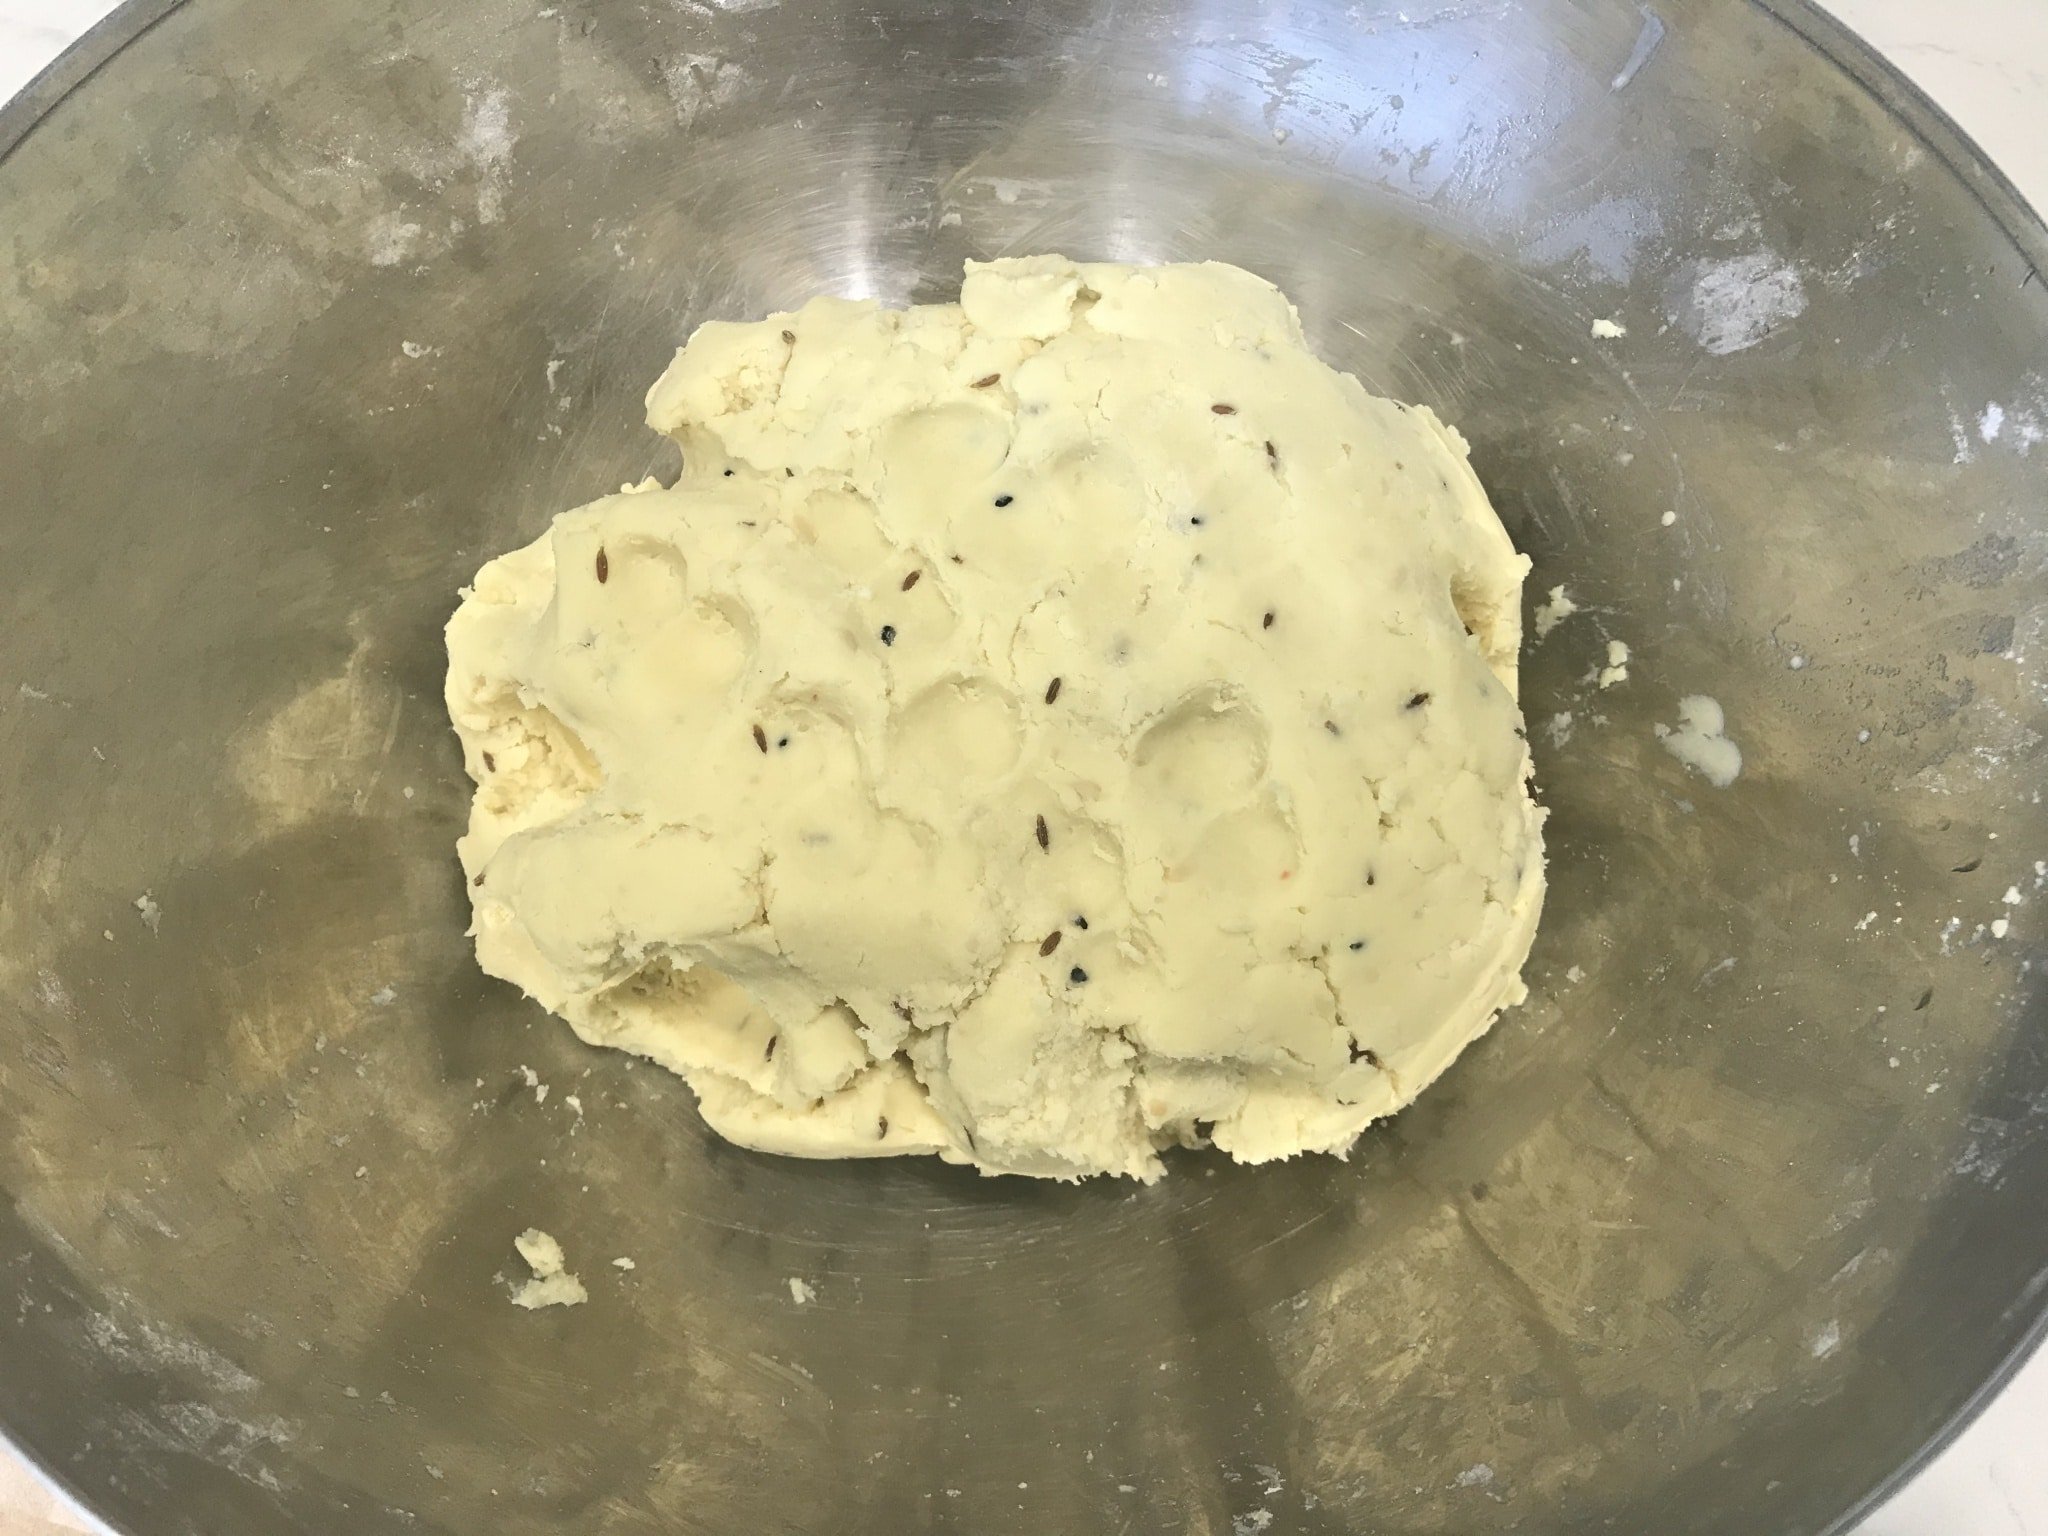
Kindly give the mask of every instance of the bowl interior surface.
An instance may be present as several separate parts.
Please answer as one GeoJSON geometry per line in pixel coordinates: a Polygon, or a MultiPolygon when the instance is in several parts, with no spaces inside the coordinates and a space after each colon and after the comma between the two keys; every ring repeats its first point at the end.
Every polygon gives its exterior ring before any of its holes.
{"type": "Polygon", "coordinates": [[[1826,1529],[1914,1456],[2038,1327],[2048,1266],[2048,1028],[2044,1028],[2048,333],[2039,230],[1928,111],[1814,43],[1840,40],[1805,9],[1713,0],[1205,0],[465,0],[198,0],[172,9],[43,115],[0,160],[0,593],[7,837],[0,844],[0,1426],[115,1526],[154,1533],[910,1531],[1791,1533],[1826,1529]],[[688,330],[833,292],[900,303],[951,296],[964,258],[1047,250],[1098,260],[1229,259],[1282,285],[1325,358],[1460,425],[1512,534],[1581,610],[1527,651],[1523,695],[1551,821],[1552,892],[1524,1006],[1351,1157],[1248,1170],[1185,1156],[1160,1186],[1047,1186],[912,1162],[822,1166],[751,1155],[710,1138],[679,1081],[591,1049],[474,967],[453,847],[469,793],[440,703],[441,627],[468,575],[561,510],[666,464],[639,397],[688,330]],[[513,1235],[533,1224],[561,1238],[590,1304],[531,1316],[507,1305],[513,1235]],[[1725,790],[1687,773],[1656,736],[1692,694],[1720,701],[1745,768],[1725,790]],[[1628,681],[1597,687],[1610,639],[1632,650],[1628,681]]]}

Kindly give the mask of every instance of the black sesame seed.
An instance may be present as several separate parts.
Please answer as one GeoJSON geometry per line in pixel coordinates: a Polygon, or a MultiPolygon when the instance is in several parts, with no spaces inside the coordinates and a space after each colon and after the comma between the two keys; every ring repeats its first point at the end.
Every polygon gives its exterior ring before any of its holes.
{"type": "Polygon", "coordinates": [[[723,476],[729,478],[734,476],[735,472],[730,466],[723,470],[723,476]]]}
{"type": "Polygon", "coordinates": [[[1365,947],[1365,941],[1361,939],[1350,941],[1348,948],[1353,952],[1361,952],[1365,947]]]}
{"type": "Polygon", "coordinates": [[[496,767],[493,753],[486,751],[482,753],[482,760],[487,772],[494,772],[496,767]]]}
{"type": "Polygon", "coordinates": [[[877,1128],[877,1135],[878,1139],[886,1138],[889,1130],[889,1120],[884,1116],[878,1117],[877,1128]]]}
{"type": "Polygon", "coordinates": [[[1042,850],[1049,850],[1049,829],[1045,817],[1041,814],[1035,818],[1035,836],[1038,844],[1042,850]]]}
{"type": "Polygon", "coordinates": [[[753,739],[759,751],[765,754],[769,748],[764,728],[757,723],[752,730],[753,739]]]}
{"type": "Polygon", "coordinates": [[[1072,920],[1073,925],[1079,930],[1086,931],[1089,929],[1089,924],[1084,915],[1076,915],[1072,920]]]}
{"type": "Polygon", "coordinates": [[[1268,439],[1264,445],[1266,454],[1270,463],[1277,465],[1278,455],[1276,445],[1268,439]]]}
{"type": "Polygon", "coordinates": [[[1204,525],[1204,518],[1199,515],[1195,515],[1190,518],[1190,525],[1194,527],[1200,527],[1204,525]]]}
{"type": "Polygon", "coordinates": [[[922,576],[922,570],[913,570],[904,577],[901,583],[900,590],[907,592],[914,588],[922,576]]]}
{"type": "Polygon", "coordinates": [[[480,887],[484,884],[485,876],[483,872],[479,872],[473,879],[472,884],[475,887],[480,887]]]}
{"type": "Polygon", "coordinates": [[[790,743],[790,737],[786,735],[777,738],[776,745],[779,749],[786,749],[790,743]]]}
{"type": "Polygon", "coordinates": [[[599,584],[603,584],[608,581],[609,569],[608,557],[604,549],[600,548],[596,554],[594,565],[596,579],[599,584]]]}
{"type": "Polygon", "coordinates": [[[1233,405],[1219,402],[1211,405],[1212,413],[1221,416],[1235,415],[1237,408],[1233,405]]]}
{"type": "Polygon", "coordinates": [[[897,632],[894,626],[885,624],[880,631],[880,639],[885,646],[892,646],[896,638],[897,632]]]}
{"type": "Polygon", "coordinates": [[[1262,623],[1262,628],[1269,629],[1273,626],[1276,621],[1276,615],[1274,611],[1268,610],[1263,614],[1262,623]]]}
{"type": "Polygon", "coordinates": [[[779,1036],[771,1035],[767,1043],[764,1055],[764,1061],[770,1061],[774,1058],[779,1041],[779,1036]]]}
{"type": "Polygon", "coordinates": [[[1013,497],[1009,492],[995,496],[993,504],[998,508],[1004,508],[1012,504],[1013,497]]]}
{"type": "Polygon", "coordinates": [[[781,330],[781,339],[786,344],[793,344],[796,339],[794,332],[787,329],[781,330]]]}
{"type": "Polygon", "coordinates": [[[1085,984],[1088,980],[1088,973],[1081,966],[1075,966],[1070,970],[1068,979],[1071,985],[1078,985],[1085,984]]]}
{"type": "Polygon", "coordinates": [[[1341,737],[1341,731],[1335,722],[1331,720],[1325,720],[1323,723],[1325,731],[1333,737],[1341,737]]]}
{"type": "Polygon", "coordinates": [[[1965,874],[1974,872],[1982,865],[1982,856],[1971,859],[1953,868],[1952,873],[1965,874]]]}
{"type": "Polygon", "coordinates": [[[1002,374],[998,372],[988,374],[974,382],[972,387],[978,389],[992,386],[1000,380],[1002,374]]]}
{"type": "Polygon", "coordinates": [[[1049,956],[1058,948],[1064,935],[1061,930],[1055,929],[1044,938],[1038,951],[1041,956],[1049,956]]]}
{"type": "Polygon", "coordinates": [[[1431,701],[1432,695],[1426,691],[1416,693],[1409,698],[1405,707],[1409,710],[1416,710],[1426,705],[1431,701]]]}
{"type": "Polygon", "coordinates": [[[1373,887],[1376,883],[1376,875],[1374,871],[1369,869],[1366,874],[1365,883],[1366,887],[1373,887]]]}
{"type": "Polygon", "coordinates": [[[1045,694],[1045,703],[1049,705],[1056,702],[1062,689],[1062,678],[1056,677],[1049,684],[1045,694]]]}
{"type": "MultiPolygon", "coordinates": [[[[1914,1007],[1914,1011],[1924,1011],[1929,1005],[1934,991],[1931,987],[1924,990],[1914,1007]]],[[[478,875],[478,883],[481,883],[482,876],[478,875]]]]}

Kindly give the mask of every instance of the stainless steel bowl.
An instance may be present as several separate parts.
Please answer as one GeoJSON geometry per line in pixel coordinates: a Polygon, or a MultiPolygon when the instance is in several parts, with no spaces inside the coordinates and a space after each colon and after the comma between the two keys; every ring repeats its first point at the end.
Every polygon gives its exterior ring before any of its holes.
{"type": "Polygon", "coordinates": [[[0,1424],[113,1526],[158,1533],[848,1531],[1792,1533],[1835,1527],[1914,1463],[2025,1351],[2048,1305],[2048,1005],[2044,1000],[2048,393],[2048,235],[1951,126],[1804,3],[1733,0],[680,0],[133,4],[0,118],[0,576],[6,838],[0,846],[0,1424]],[[823,1166],[745,1155],[707,1137],[678,1081],[589,1050],[473,968],[452,848],[467,793],[438,701],[439,629],[465,576],[560,509],[660,463],[638,396],[689,327],[833,291],[905,301],[950,293],[963,256],[1045,249],[1128,260],[1221,256],[1283,284],[1329,359],[1462,425],[1513,532],[1584,608],[1529,654],[1525,689],[1557,862],[1531,1002],[1354,1158],[1245,1171],[1191,1156],[1159,1188],[1043,1186],[919,1164],[823,1166]],[[557,1234],[594,1294],[583,1309],[530,1316],[506,1304],[512,1236],[531,1223],[557,1234]],[[1747,768],[1726,791],[1689,776],[1653,734],[1692,692],[1722,701],[1747,768]],[[1610,637],[1634,649],[1625,685],[1590,683],[1610,637]]]}

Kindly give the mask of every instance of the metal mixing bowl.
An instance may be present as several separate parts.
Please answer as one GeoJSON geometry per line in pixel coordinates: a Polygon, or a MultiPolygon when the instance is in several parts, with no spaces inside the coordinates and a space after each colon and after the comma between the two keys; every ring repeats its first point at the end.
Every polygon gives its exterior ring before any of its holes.
{"type": "Polygon", "coordinates": [[[2006,1373],[2041,1327],[2048,1265],[2048,1036],[2042,983],[2048,427],[2048,236],[1955,129],[1799,0],[785,0],[330,0],[133,4],[0,117],[0,683],[7,838],[0,845],[0,1424],[109,1523],[141,1533],[636,1532],[1793,1533],[1832,1527],[1878,1494],[2006,1373]],[[1248,1170],[1189,1155],[1158,1188],[988,1180],[931,1163],[816,1165],[737,1152],[705,1134],[679,1081],[592,1050],[474,969],[452,847],[468,794],[439,702],[440,628],[465,577],[563,508],[661,464],[638,398],[691,325],[833,291],[903,301],[951,294],[963,256],[1041,250],[1134,261],[1219,256],[1277,280],[1329,359],[1460,424],[1516,538],[1583,608],[1528,654],[1525,691],[1556,862],[1530,1002],[1354,1157],[1248,1170]],[[527,1315],[506,1303],[512,1237],[531,1223],[557,1235],[593,1293],[581,1309],[527,1315]],[[1692,692],[1720,700],[1747,766],[1725,791],[1687,774],[1653,733],[1692,692]],[[1626,684],[1593,686],[1609,637],[1634,649],[1626,684]]]}

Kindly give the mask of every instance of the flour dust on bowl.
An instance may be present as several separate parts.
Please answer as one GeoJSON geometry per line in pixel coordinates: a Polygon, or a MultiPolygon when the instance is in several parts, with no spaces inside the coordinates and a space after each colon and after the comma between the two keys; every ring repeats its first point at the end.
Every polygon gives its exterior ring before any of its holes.
{"type": "Polygon", "coordinates": [[[1711,1532],[1829,1530],[1917,1458],[2038,1331],[2048,1259],[2048,1081],[2038,969],[2048,862],[2041,784],[2048,324],[2041,227],[1948,125],[1805,5],[1706,0],[1242,6],[794,4],[665,9],[350,1],[281,19],[256,0],[142,7],[0,117],[1,477],[8,827],[0,901],[8,1017],[0,1052],[0,1426],[118,1530],[161,1532],[950,1530],[1711,1532]],[[1351,1155],[1251,1168],[1176,1150],[1156,1185],[995,1180],[926,1160],[800,1163],[724,1146],[668,1073],[590,1049],[474,966],[453,846],[468,792],[441,704],[442,630],[464,580],[606,486],[674,470],[637,426],[640,393],[699,321],[766,315],[821,292],[898,304],[950,297],[965,259],[1054,250],[1088,261],[1227,260],[1285,290],[1324,360],[1456,424],[1545,601],[1521,670],[1552,867],[1528,1001],[1351,1155]],[[544,1269],[587,1293],[581,1306],[513,1307],[544,1269]]]}

